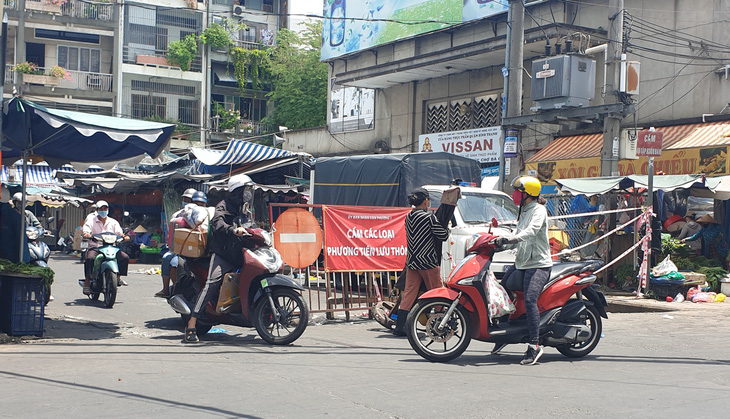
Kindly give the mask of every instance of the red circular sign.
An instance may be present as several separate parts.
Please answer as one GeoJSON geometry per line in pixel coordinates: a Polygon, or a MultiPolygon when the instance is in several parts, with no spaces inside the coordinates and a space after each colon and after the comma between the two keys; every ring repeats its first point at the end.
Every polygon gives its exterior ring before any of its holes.
{"type": "Polygon", "coordinates": [[[314,262],[318,257],[322,248],[322,231],[316,218],[308,211],[304,208],[295,208],[286,209],[276,220],[274,224],[274,246],[281,254],[282,258],[286,264],[294,268],[305,268],[314,262]]]}

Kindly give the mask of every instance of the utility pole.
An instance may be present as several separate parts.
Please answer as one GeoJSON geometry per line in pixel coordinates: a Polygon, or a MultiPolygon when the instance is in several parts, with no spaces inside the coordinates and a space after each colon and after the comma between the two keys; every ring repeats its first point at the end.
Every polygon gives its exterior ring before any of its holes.
{"type": "MultiPolygon", "coordinates": [[[[503,69],[504,81],[504,112],[501,119],[522,115],[522,91],[524,51],[524,27],[525,7],[522,0],[509,0],[505,57],[506,69],[503,69]]],[[[507,128],[503,121],[502,126],[502,137],[500,155],[500,168],[498,189],[504,191],[506,160],[504,156],[504,139],[507,128]]]]}
{"type": "MultiPolygon", "coordinates": [[[[605,67],[606,83],[603,87],[604,103],[609,104],[619,103],[619,84],[621,55],[623,51],[623,20],[624,0],[609,0],[608,17],[609,24],[607,50],[605,67]]],[[[608,113],[604,118],[603,143],[601,158],[601,176],[618,176],[619,144],[621,115],[608,113]]]]}

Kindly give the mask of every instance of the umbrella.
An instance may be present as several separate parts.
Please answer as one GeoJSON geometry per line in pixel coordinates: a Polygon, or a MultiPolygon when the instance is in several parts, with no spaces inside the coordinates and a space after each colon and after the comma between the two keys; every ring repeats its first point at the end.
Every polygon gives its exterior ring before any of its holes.
{"type": "MultiPolygon", "coordinates": [[[[25,207],[26,171],[28,157],[32,155],[42,156],[51,166],[59,166],[65,163],[92,163],[115,162],[147,154],[153,157],[157,157],[169,141],[174,125],[158,123],[46,108],[31,102],[15,97],[3,103],[2,144],[2,158],[22,158],[24,163],[23,178],[23,195],[22,206],[25,207]]],[[[21,252],[23,247],[21,234],[21,252]]]]}

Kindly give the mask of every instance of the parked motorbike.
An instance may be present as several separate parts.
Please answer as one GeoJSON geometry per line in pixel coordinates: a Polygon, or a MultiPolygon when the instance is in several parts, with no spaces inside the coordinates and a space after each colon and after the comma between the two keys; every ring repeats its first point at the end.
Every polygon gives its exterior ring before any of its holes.
{"type": "MultiPolygon", "coordinates": [[[[106,308],[112,308],[116,300],[117,294],[119,271],[116,255],[120,251],[117,245],[124,238],[112,232],[103,232],[92,235],[91,239],[100,244],[97,248],[99,253],[95,257],[90,280],[90,288],[91,292],[89,296],[90,300],[98,300],[100,295],[104,295],[104,304],[106,308]]],[[[81,279],[79,283],[83,288],[84,280],[81,279]]]]}
{"type": "MultiPolygon", "coordinates": [[[[497,324],[488,315],[488,295],[485,286],[493,255],[497,250],[503,250],[495,236],[490,233],[480,233],[468,250],[469,254],[451,273],[444,288],[432,289],[420,296],[407,318],[406,331],[410,345],[421,357],[434,362],[447,362],[456,358],[464,352],[472,339],[498,344],[529,343],[529,336],[522,291],[515,291],[515,311],[509,315],[509,321],[497,324]]],[[[538,307],[540,314],[540,344],[554,347],[565,356],[579,358],[588,355],[599,343],[602,331],[602,318],[607,318],[605,297],[592,286],[596,279],[592,272],[602,265],[603,261],[592,261],[559,263],[553,266],[550,278],[538,299],[538,307]]],[[[522,283],[509,285],[508,289],[522,290],[522,283]]]]}
{"type": "MultiPolygon", "coordinates": [[[[39,239],[43,233],[43,229],[37,227],[29,226],[26,229],[26,235],[28,242],[29,255],[30,255],[29,263],[42,267],[47,267],[48,260],[50,256],[50,249],[48,245],[39,239]]],[[[51,292],[51,288],[50,284],[46,284],[45,295],[45,305],[52,299],[51,292]]]]}
{"type": "MultiPolygon", "coordinates": [[[[243,249],[243,261],[238,280],[239,301],[231,308],[224,313],[216,312],[216,304],[209,303],[197,321],[196,328],[198,336],[205,335],[214,325],[225,324],[243,327],[254,327],[263,340],[270,344],[279,345],[289,344],[299,338],[307,327],[309,312],[306,302],[299,293],[305,289],[290,277],[281,274],[284,264],[278,251],[273,248],[271,236],[266,230],[247,228],[248,239],[255,244],[253,249],[243,249]]],[[[168,302],[175,312],[180,314],[184,325],[188,321],[200,290],[204,287],[207,278],[209,258],[189,259],[181,257],[178,266],[178,277],[168,302]]]]}

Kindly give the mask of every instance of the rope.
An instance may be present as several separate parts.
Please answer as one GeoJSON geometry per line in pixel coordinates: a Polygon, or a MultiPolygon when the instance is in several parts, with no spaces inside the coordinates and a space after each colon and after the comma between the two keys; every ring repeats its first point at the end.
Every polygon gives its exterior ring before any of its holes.
{"type": "Polygon", "coordinates": [[[604,239],[622,229],[639,219],[639,218],[644,217],[643,213],[632,219],[599,237],[590,242],[581,245],[574,248],[569,249],[565,249],[558,253],[552,256],[560,256],[571,253],[591,245],[599,241],[604,239]]]}

